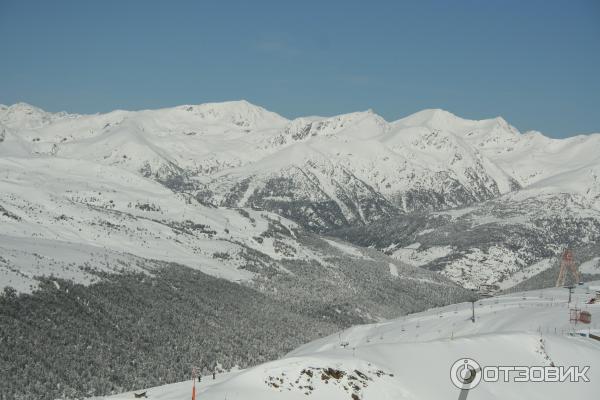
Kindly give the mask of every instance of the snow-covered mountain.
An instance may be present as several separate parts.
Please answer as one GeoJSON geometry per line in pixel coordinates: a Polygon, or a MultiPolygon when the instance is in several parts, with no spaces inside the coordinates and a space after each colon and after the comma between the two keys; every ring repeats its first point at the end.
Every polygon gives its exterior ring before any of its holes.
{"type": "MultiPolygon", "coordinates": [[[[595,293],[587,287],[577,287],[570,307],[577,307],[590,313],[592,324],[570,324],[566,290],[561,288],[518,293],[478,301],[475,306],[475,322],[471,322],[471,303],[464,303],[434,309],[381,323],[354,327],[299,347],[284,358],[245,370],[218,374],[215,380],[206,375],[197,385],[198,398],[210,400],[299,399],[331,400],[344,399],[417,400],[466,398],[492,400],[531,399],[593,398],[600,388],[600,342],[587,335],[600,333],[596,320],[600,315],[600,304],[585,304],[595,293]],[[497,383],[485,379],[466,393],[455,387],[450,378],[452,364],[466,357],[475,360],[480,366],[551,367],[589,367],[584,373],[589,382],[517,382],[514,371],[509,373],[506,383],[502,375],[497,383]]],[[[105,398],[112,400],[132,399],[134,393],[145,392],[150,400],[176,400],[190,398],[193,382],[186,382],[140,390],[105,398]]]]}
{"type": "MultiPolygon", "coordinates": [[[[562,140],[550,139],[536,132],[520,133],[501,118],[478,121],[465,120],[443,110],[426,110],[390,123],[371,111],[347,114],[329,118],[311,117],[290,120],[244,101],[238,101],[132,112],[119,111],[98,115],[51,114],[24,104],[0,108],[0,123],[3,139],[0,155],[16,154],[47,155],[64,158],[92,160],[102,164],[116,166],[154,178],[171,186],[193,190],[203,202],[216,205],[261,207],[282,213],[318,230],[374,221],[399,212],[452,208],[486,200],[564,174],[575,173],[588,174],[599,162],[600,135],[579,136],[562,140]]],[[[578,190],[584,192],[591,188],[588,181],[578,190]]]]}
{"type": "Polygon", "coordinates": [[[597,240],[600,197],[600,134],[582,135],[564,139],[551,139],[538,132],[521,133],[500,117],[478,121],[463,119],[443,110],[425,110],[390,123],[371,111],[328,117],[306,117],[289,120],[243,100],[131,112],[121,111],[93,115],[53,114],[22,103],[0,108],[0,158],[18,158],[26,166],[52,159],[65,170],[84,162],[113,176],[140,176],[151,179],[187,198],[193,197],[209,207],[245,207],[274,212],[316,232],[331,232],[362,245],[376,247],[406,262],[442,271],[456,281],[469,286],[501,283],[501,288],[517,282],[509,278],[517,272],[522,279],[531,275],[522,271],[532,265],[555,257],[564,246],[576,246],[597,240]],[[413,235],[404,231],[398,240],[376,238],[362,234],[362,225],[384,226],[383,232],[402,228],[407,220],[416,218],[423,220],[413,235]],[[354,230],[354,234],[339,233],[340,228],[354,230]],[[497,232],[486,241],[488,231],[497,232]]]}
{"type": "Polygon", "coordinates": [[[534,132],[522,134],[500,118],[472,122],[440,110],[426,110],[391,123],[370,111],[330,117],[307,117],[290,120],[244,101],[181,106],[159,110],[121,111],[91,115],[49,113],[24,103],[0,107],[0,290],[0,307],[7,316],[0,326],[8,340],[0,340],[0,354],[12,354],[0,375],[0,391],[17,395],[35,393],[36,398],[77,397],[184,379],[190,362],[202,354],[204,368],[254,365],[278,357],[301,343],[357,323],[371,322],[466,299],[472,294],[455,283],[471,288],[487,283],[501,289],[547,285],[554,260],[566,245],[574,247],[588,278],[598,275],[600,228],[600,134],[555,140],[534,132]],[[49,375],[41,377],[30,355],[42,345],[46,350],[40,359],[49,375]],[[71,375],[56,375],[68,366],[71,375]],[[264,337],[277,345],[266,346],[264,337]]]}

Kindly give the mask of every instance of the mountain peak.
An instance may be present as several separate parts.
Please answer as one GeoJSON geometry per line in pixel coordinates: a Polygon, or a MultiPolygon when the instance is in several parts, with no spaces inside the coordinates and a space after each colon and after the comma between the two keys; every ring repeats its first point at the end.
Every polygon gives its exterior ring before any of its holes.
{"type": "Polygon", "coordinates": [[[449,112],[442,109],[425,109],[398,120],[394,122],[394,124],[406,127],[410,127],[423,126],[431,129],[444,130],[448,130],[452,131],[455,127],[463,125],[467,121],[449,112]]]}
{"type": "Polygon", "coordinates": [[[46,112],[40,108],[24,102],[19,102],[6,107],[7,106],[2,107],[8,112],[14,112],[33,113],[37,113],[41,114],[46,112]]]}
{"type": "Polygon", "coordinates": [[[499,134],[502,136],[514,136],[519,134],[518,130],[508,123],[505,119],[500,116],[494,118],[478,120],[473,120],[461,118],[450,112],[440,109],[426,109],[413,114],[394,122],[395,125],[402,127],[425,127],[431,129],[448,131],[456,134],[472,136],[474,132],[483,133],[487,133],[495,135],[499,134]]]}
{"type": "Polygon", "coordinates": [[[53,119],[63,116],[65,114],[55,114],[47,112],[39,108],[23,102],[19,102],[9,106],[0,107],[0,122],[8,127],[31,128],[36,128],[44,125],[53,119]]]}
{"type": "Polygon", "coordinates": [[[178,107],[192,113],[209,122],[219,122],[232,123],[241,127],[252,128],[283,125],[289,121],[285,118],[260,106],[252,104],[246,100],[236,100],[238,101],[215,102],[205,103],[197,105],[186,105],[178,107]]]}
{"type": "Polygon", "coordinates": [[[370,109],[369,110],[337,115],[330,117],[302,117],[292,120],[286,127],[285,132],[297,140],[304,139],[315,136],[332,136],[341,134],[359,139],[366,139],[375,137],[386,131],[390,127],[386,120],[370,109]]]}

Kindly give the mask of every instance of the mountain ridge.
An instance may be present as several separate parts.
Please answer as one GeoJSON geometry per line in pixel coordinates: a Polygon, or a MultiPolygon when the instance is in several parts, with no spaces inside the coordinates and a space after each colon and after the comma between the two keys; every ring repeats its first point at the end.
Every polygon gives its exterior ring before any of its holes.
{"type": "Polygon", "coordinates": [[[512,126],[505,118],[501,116],[479,119],[475,119],[463,118],[452,112],[441,108],[426,108],[396,119],[388,120],[376,112],[372,109],[353,111],[347,113],[337,114],[329,116],[315,115],[309,115],[292,118],[288,118],[259,105],[250,102],[244,99],[217,102],[209,102],[194,104],[185,104],[156,108],[144,108],[131,110],[123,109],[116,109],[108,112],[92,113],[71,113],[64,110],[55,112],[47,111],[35,105],[23,101],[11,104],[0,104],[0,112],[4,112],[18,110],[34,110],[48,114],[60,116],[99,116],[116,112],[135,113],[153,111],[165,111],[179,109],[189,109],[191,106],[193,112],[198,109],[215,107],[220,108],[225,108],[236,105],[241,108],[245,107],[251,109],[260,110],[266,113],[273,114],[285,121],[289,122],[302,119],[313,120],[329,119],[357,114],[373,114],[380,118],[388,124],[394,124],[398,123],[407,124],[408,121],[415,125],[414,121],[420,118],[424,120],[423,122],[431,123],[431,118],[439,124],[439,121],[450,118],[462,123],[490,124],[495,123],[513,128],[522,135],[529,133],[538,133],[549,139],[562,140],[577,136],[587,136],[599,134],[600,132],[579,133],[563,138],[552,138],[543,134],[543,132],[535,130],[530,130],[521,132],[512,126]]]}

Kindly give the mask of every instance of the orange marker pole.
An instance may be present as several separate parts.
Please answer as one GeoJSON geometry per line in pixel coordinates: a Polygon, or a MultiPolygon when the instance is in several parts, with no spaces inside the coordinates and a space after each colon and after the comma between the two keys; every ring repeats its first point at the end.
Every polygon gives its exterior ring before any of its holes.
{"type": "Polygon", "coordinates": [[[196,374],[196,370],[197,369],[193,368],[192,373],[193,386],[192,391],[192,400],[196,400],[196,392],[195,388],[196,374]]]}

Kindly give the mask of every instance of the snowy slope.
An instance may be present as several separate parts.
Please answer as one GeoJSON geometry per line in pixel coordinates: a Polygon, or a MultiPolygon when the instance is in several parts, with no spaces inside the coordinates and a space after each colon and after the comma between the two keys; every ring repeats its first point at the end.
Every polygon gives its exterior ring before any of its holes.
{"type": "MultiPolygon", "coordinates": [[[[593,295],[589,289],[577,287],[572,305],[589,311],[592,316],[592,325],[570,325],[567,301],[567,291],[561,288],[519,293],[480,300],[476,305],[476,323],[471,323],[471,303],[464,303],[431,310],[378,324],[358,326],[302,346],[282,359],[242,371],[226,374],[213,381],[207,376],[198,386],[200,399],[387,399],[394,400],[459,398],[460,392],[449,379],[451,365],[460,358],[471,357],[484,366],[549,366],[590,366],[587,383],[552,383],[482,382],[468,393],[468,399],[501,399],[524,398],[531,399],[594,398],[600,387],[600,342],[573,332],[599,332],[600,305],[585,305],[585,301],[593,295]]],[[[147,389],[148,399],[185,399],[190,397],[191,381],[147,389]]],[[[132,392],[108,398],[116,400],[133,398],[132,392]]]]}
{"type": "Polygon", "coordinates": [[[41,277],[68,279],[88,285],[99,281],[103,273],[143,272],[151,275],[156,264],[175,263],[199,270],[210,275],[251,286],[280,300],[301,302],[304,298],[329,304],[323,310],[345,308],[342,314],[368,321],[414,309],[415,303],[428,290],[438,291],[432,304],[439,304],[443,296],[461,295],[462,290],[446,279],[432,272],[415,268],[389,258],[379,252],[360,249],[347,244],[324,240],[303,230],[296,223],[269,212],[249,209],[213,208],[202,205],[186,193],[174,192],[157,182],[121,168],[88,161],[41,156],[33,158],[0,157],[0,288],[11,286],[20,292],[31,293],[37,288],[41,277]],[[389,275],[390,262],[399,272],[395,278],[389,275]],[[412,285],[412,279],[421,279],[420,285],[412,285]],[[327,290],[328,296],[319,295],[319,290],[327,290]],[[361,309],[352,307],[360,301],[361,309]]]}
{"type": "MultiPolygon", "coordinates": [[[[94,276],[81,270],[81,265],[87,264],[94,269],[113,272],[121,268],[129,269],[136,257],[175,262],[199,269],[208,274],[232,280],[248,280],[254,275],[241,267],[245,264],[245,248],[256,249],[276,259],[284,257],[273,248],[273,238],[264,238],[261,243],[253,239],[269,229],[269,224],[275,221],[288,229],[292,236],[296,225],[273,214],[223,209],[217,210],[201,206],[183,195],[174,193],[156,182],[118,168],[80,160],[69,160],[58,158],[2,158],[0,162],[0,222],[0,246],[3,250],[0,257],[0,285],[10,285],[23,291],[31,291],[36,275],[53,276],[86,282],[94,276]],[[227,258],[215,258],[215,254],[228,254],[227,258]]],[[[310,259],[317,256],[290,238],[278,239],[299,252],[296,257],[310,259]]]]}

